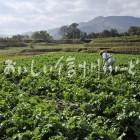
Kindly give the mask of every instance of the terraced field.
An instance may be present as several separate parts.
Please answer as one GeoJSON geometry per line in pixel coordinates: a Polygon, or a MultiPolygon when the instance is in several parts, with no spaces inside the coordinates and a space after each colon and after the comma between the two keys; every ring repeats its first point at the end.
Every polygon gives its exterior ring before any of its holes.
{"type": "Polygon", "coordinates": [[[97,49],[97,50],[101,49],[105,49],[112,52],[116,53],[120,53],[125,54],[125,53],[132,54],[140,54],[140,36],[125,36],[121,37],[115,37],[103,38],[99,38],[95,39],[91,42],[85,45],[87,47],[92,48],[90,47],[97,49]]]}
{"type": "MultiPolygon", "coordinates": [[[[13,54],[13,55],[17,54],[24,55],[30,55],[46,53],[51,52],[87,52],[91,53],[94,52],[98,52],[101,50],[107,50],[114,53],[129,54],[140,54],[140,36],[125,36],[121,37],[117,37],[105,38],[100,38],[94,39],[89,43],[80,42],[82,43],[80,44],[68,44],[50,43],[44,43],[46,42],[38,43],[33,43],[27,42],[29,43],[23,43],[27,45],[23,47],[22,48],[22,44],[21,47],[19,41],[15,46],[15,47],[11,43],[12,47],[8,47],[0,48],[0,54],[5,54],[5,55],[9,54],[13,54]],[[19,46],[16,47],[16,45],[17,45],[19,46]]],[[[0,42],[0,47],[3,43],[0,42]]],[[[10,45],[9,43],[8,45],[10,45]]]]}

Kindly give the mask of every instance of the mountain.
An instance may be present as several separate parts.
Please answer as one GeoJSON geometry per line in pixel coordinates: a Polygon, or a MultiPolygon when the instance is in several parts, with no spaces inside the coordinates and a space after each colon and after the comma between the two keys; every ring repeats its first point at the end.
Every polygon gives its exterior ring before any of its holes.
{"type": "Polygon", "coordinates": [[[127,16],[110,16],[108,17],[97,17],[94,19],[88,22],[83,23],[79,24],[79,28],[83,31],[89,33],[93,32],[98,33],[96,32],[101,32],[106,29],[108,29],[108,30],[112,28],[116,29],[120,32],[124,32],[128,31],[128,29],[132,26],[140,26],[140,18],[133,17],[127,16]]]}
{"type": "MultiPolygon", "coordinates": [[[[140,26],[140,18],[136,17],[126,16],[112,16],[104,17],[100,16],[95,18],[94,19],[87,22],[83,22],[79,23],[79,28],[80,30],[89,34],[89,33],[93,32],[97,33],[107,29],[108,30],[114,28],[112,29],[116,29],[120,32],[124,32],[128,31],[128,29],[132,26],[140,26]]],[[[60,33],[59,35],[59,29],[62,27],[54,29],[48,31],[50,34],[51,35],[56,39],[60,39],[61,37],[60,33]]]]}

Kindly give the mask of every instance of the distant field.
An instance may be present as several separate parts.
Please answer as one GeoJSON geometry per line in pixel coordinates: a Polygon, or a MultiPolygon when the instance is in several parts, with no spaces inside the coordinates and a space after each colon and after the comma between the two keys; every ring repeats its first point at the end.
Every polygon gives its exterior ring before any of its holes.
{"type": "Polygon", "coordinates": [[[36,44],[32,44],[32,48],[30,44],[29,43],[27,47],[8,47],[4,49],[0,49],[0,54],[13,54],[25,52],[31,52],[29,53],[34,52],[40,52],[40,50],[48,52],[50,50],[52,50],[53,51],[54,49],[54,52],[58,50],[56,49],[60,49],[60,51],[64,51],[63,50],[65,51],[65,49],[70,49],[79,48],[83,48],[85,47],[84,44],[55,44],[39,43],[34,43],[36,44]]]}
{"type": "Polygon", "coordinates": [[[29,55],[40,54],[50,52],[97,52],[101,50],[107,50],[111,52],[117,53],[140,54],[140,36],[124,36],[122,37],[101,38],[93,39],[94,40],[89,43],[73,44],[59,44],[53,43],[55,44],[41,43],[29,43],[28,42],[27,47],[9,47],[1,48],[0,51],[0,55],[8,54],[12,55],[11,54],[29,55]]]}

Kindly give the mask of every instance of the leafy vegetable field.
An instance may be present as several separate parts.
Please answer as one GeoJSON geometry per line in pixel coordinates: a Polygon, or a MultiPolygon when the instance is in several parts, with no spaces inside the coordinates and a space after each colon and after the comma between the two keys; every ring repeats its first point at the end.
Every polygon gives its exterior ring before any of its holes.
{"type": "Polygon", "coordinates": [[[121,71],[114,75],[108,74],[104,75],[98,66],[98,59],[100,56],[96,54],[76,53],[53,53],[48,55],[34,56],[30,58],[22,58],[12,61],[16,62],[15,66],[15,70],[5,74],[6,63],[2,59],[0,67],[0,140],[118,140],[140,140],[140,66],[139,64],[140,56],[126,55],[115,55],[118,67],[129,67],[129,61],[133,60],[134,64],[136,62],[135,66],[132,71],[136,74],[130,74],[130,70],[126,71],[121,71]],[[73,68],[70,72],[70,64],[72,64],[73,68]],[[33,66],[33,70],[31,73],[31,64],[33,66]],[[86,63],[86,68],[81,66],[86,63]],[[92,63],[97,66],[96,68],[92,64],[92,63]],[[73,71],[74,75],[70,76],[73,71]],[[94,67],[91,71],[91,67],[94,67]],[[34,70],[34,76],[32,75],[34,70]]]}

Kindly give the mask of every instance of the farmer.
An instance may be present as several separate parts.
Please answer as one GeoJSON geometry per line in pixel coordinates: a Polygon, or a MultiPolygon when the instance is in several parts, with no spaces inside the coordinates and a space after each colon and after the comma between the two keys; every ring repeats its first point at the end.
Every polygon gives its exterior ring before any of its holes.
{"type": "Polygon", "coordinates": [[[113,71],[113,66],[115,62],[115,60],[111,54],[106,51],[100,51],[100,55],[102,56],[103,62],[103,69],[104,73],[110,72],[111,74],[113,71]]]}

